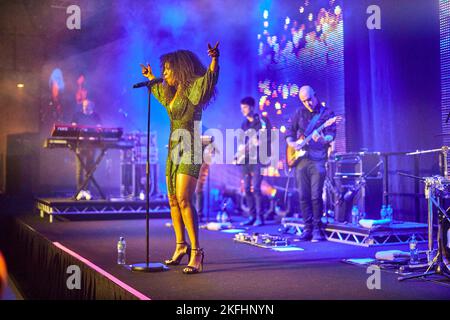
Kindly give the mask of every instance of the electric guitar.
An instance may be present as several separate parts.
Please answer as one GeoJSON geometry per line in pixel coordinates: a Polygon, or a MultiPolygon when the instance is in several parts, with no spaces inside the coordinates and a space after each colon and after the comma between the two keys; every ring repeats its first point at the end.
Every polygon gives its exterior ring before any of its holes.
{"type": "Polygon", "coordinates": [[[287,145],[286,154],[286,159],[287,165],[291,168],[296,166],[301,159],[303,157],[306,155],[306,151],[304,150],[305,146],[309,143],[312,138],[315,131],[319,133],[324,129],[329,126],[342,120],[342,116],[336,116],[329,119],[311,133],[311,134],[306,137],[303,136],[295,142],[297,146],[297,148],[287,145]]]}
{"type": "Polygon", "coordinates": [[[241,145],[238,149],[234,156],[232,164],[236,165],[239,164],[244,164],[246,156],[251,151],[257,152],[256,148],[259,143],[259,133],[263,130],[269,130],[268,134],[270,134],[271,127],[270,122],[267,118],[263,116],[262,118],[257,114],[254,115],[255,120],[261,122],[261,127],[254,135],[250,136],[246,143],[241,145]]]}
{"type": "Polygon", "coordinates": [[[234,157],[233,160],[232,164],[236,165],[240,164],[244,164],[245,158],[246,156],[249,152],[251,147],[254,145],[255,149],[258,144],[258,137],[256,133],[255,135],[251,136],[245,144],[243,144],[241,148],[239,148],[234,157]]]}

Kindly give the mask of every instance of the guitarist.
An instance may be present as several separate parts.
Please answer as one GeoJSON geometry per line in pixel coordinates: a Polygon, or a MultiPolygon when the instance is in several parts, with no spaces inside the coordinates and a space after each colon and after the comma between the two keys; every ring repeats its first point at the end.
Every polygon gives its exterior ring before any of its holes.
{"type": "Polygon", "coordinates": [[[262,166],[259,162],[258,156],[259,152],[258,147],[259,141],[258,134],[261,129],[271,130],[270,123],[266,117],[260,117],[258,113],[255,113],[255,100],[251,97],[246,97],[241,100],[241,111],[245,119],[242,123],[241,128],[245,133],[253,132],[255,134],[240,138],[240,149],[245,148],[245,150],[240,150],[245,153],[245,159],[243,163],[239,162],[242,166],[242,174],[244,182],[245,196],[250,215],[249,219],[241,224],[244,226],[259,226],[264,225],[264,218],[262,213],[261,176],[261,170],[262,166]]]}
{"type": "Polygon", "coordinates": [[[302,86],[299,92],[299,98],[304,107],[297,110],[293,118],[291,118],[289,127],[286,132],[286,141],[289,146],[293,148],[300,149],[296,142],[299,137],[312,134],[312,140],[304,148],[307,154],[295,165],[295,173],[297,184],[299,191],[300,205],[305,225],[305,229],[301,236],[301,240],[315,242],[324,240],[324,236],[321,227],[321,219],[323,212],[323,205],[322,194],[326,171],[325,165],[327,158],[327,151],[336,134],[336,126],[334,123],[324,129],[320,133],[315,130],[327,120],[334,116],[333,112],[320,103],[312,87],[308,86],[302,86]]]}

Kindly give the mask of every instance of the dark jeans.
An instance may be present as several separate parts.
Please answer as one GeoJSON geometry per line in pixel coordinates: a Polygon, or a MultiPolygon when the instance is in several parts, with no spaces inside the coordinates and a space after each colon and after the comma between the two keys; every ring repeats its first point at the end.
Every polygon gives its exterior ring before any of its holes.
{"type": "MultiPolygon", "coordinates": [[[[87,171],[91,170],[94,165],[95,159],[95,150],[93,149],[79,149],[78,151],[81,158],[86,166],[86,172],[84,171],[79,159],[76,156],[76,176],[77,188],[80,188],[84,181],[87,171]]],[[[85,189],[89,189],[90,185],[90,183],[89,182],[85,188],[85,189]]]]}
{"type": "Polygon", "coordinates": [[[251,218],[258,218],[262,219],[261,210],[262,197],[261,192],[261,182],[262,178],[261,173],[261,166],[258,164],[246,164],[242,166],[242,171],[244,183],[245,196],[247,205],[249,209],[249,213],[251,218]],[[252,185],[253,187],[253,193],[252,190],[252,185]]]}
{"type": "Polygon", "coordinates": [[[321,218],[323,214],[323,202],[322,195],[325,177],[326,176],[325,161],[315,161],[305,158],[300,161],[295,170],[298,190],[299,189],[300,206],[305,224],[305,230],[312,230],[312,228],[321,228],[321,218]]]}
{"type": "Polygon", "coordinates": [[[196,207],[199,218],[202,219],[204,215],[204,205],[205,191],[205,187],[207,180],[209,172],[209,166],[207,163],[203,163],[200,169],[199,177],[197,181],[196,189],[195,194],[196,207]]]}

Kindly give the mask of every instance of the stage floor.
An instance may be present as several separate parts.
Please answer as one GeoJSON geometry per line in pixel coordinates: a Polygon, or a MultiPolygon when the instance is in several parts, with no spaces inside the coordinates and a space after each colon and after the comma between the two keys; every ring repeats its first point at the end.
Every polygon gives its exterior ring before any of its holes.
{"type": "MultiPolygon", "coordinates": [[[[369,276],[366,272],[366,267],[356,266],[343,263],[341,259],[354,258],[374,258],[376,251],[398,249],[407,250],[406,246],[362,247],[330,242],[310,243],[297,243],[304,251],[280,252],[239,243],[233,241],[234,234],[201,229],[200,233],[201,243],[205,251],[205,269],[203,273],[194,275],[185,275],[181,272],[184,265],[171,267],[169,271],[157,273],[133,273],[126,268],[116,264],[117,255],[116,244],[119,237],[124,236],[127,242],[127,263],[145,262],[145,220],[57,221],[51,224],[35,215],[22,218],[23,221],[52,241],[58,242],[148,297],[156,300],[177,299],[195,300],[200,299],[271,299],[275,300],[312,299],[450,299],[450,283],[439,283],[423,280],[412,280],[398,282],[396,273],[385,271],[381,272],[381,290],[369,290],[366,283],[369,276]]],[[[150,219],[150,242],[151,262],[160,262],[171,256],[175,244],[172,229],[166,226],[168,219],[150,219]]],[[[276,234],[280,224],[274,223],[261,228],[254,228],[249,230],[276,234]]],[[[426,249],[423,244],[419,249],[426,249]]]]}

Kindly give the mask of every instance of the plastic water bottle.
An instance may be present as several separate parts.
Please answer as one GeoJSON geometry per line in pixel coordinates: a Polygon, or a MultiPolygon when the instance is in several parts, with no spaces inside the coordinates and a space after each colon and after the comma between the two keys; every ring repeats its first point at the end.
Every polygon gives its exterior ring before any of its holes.
{"type": "Polygon", "coordinates": [[[392,221],[393,219],[393,209],[391,205],[388,205],[387,209],[386,210],[386,218],[392,221]]]}
{"type": "Polygon", "coordinates": [[[352,208],[352,224],[354,225],[358,225],[359,221],[359,211],[358,206],[354,205],[352,208]]]}
{"type": "Polygon", "coordinates": [[[120,238],[117,244],[117,251],[118,253],[117,264],[122,265],[124,265],[126,262],[126,242],[124,237],[120,237],[120,238]]]}
{"type": "Polygon", "coordinates": [[[418,250],[417,245],[417,241],[415,235],[413,234],[409,242],[410,258],[409,264],[417,264],[419,263],[418,250]]]}
{"type": "Polygon", "coordinates": [[[324,222],[325,224],[328,223],[332,223],[334,222],[334,218],[335,214],[333,210],[327,210],[326,215],[324,215],[324,219],[321,221],[324,222]]]}
{"type": "Polygon", "coordinates": [[[227,212],[225,211],[224,210],[221,216],[221,222],[224,223],[228,222],[229,217],[228,216],[227,212]]]}
{"type": "Polygon", "coordinates": [[[383,204],[380,212],[380,218],[382,219],[386,219],[387,217],[387,210],[386,205],[383,204]]]}

